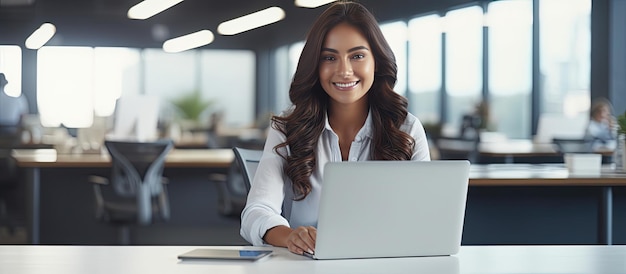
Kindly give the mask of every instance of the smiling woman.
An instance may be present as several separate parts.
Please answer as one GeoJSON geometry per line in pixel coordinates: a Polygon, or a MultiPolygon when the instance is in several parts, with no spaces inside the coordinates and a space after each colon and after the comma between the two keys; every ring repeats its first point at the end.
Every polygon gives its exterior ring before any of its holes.
{"type": "Polygon", "coordinates": [[[289,91],[289,96],[293,105],[282,114],[272,117],[272,123],[242,217],[241,235],[253,245],[268,244],[287,247],[290,251],[299,254],[314,252],[318,211],[324,165],[329,162],[377,160],[418,161],[430,160],[428,145],[422,123],[407,110],[407,99],[393,90],[397,77],[397,66],[393,52],[373,15],[361,4],[349,1],[339,1],[329,6],[313,24],[307,36],[289,91]]]}

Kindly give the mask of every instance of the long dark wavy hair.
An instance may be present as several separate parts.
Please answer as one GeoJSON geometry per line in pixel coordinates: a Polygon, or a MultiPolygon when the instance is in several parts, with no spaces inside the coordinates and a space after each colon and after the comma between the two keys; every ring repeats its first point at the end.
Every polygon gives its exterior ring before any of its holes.
{"type": "Polygon", "coordinates": [[[373,123],[373,139],[370,160],[410,160],[415,141],[411,136],[399,129],[406,119],[408,102],[405,98],[397,94],[393,89],[396,82],[397,70],[394,54],[384,37],[374,16],[361,4],[349,1],[340,1],[333,4],[319,16],[310,29],[290,87],[289,96],[294,108],[284,116],[272,116],[273,127],[286,136],[286,141],[274,147],[275,151],[285,159],[284,171],[293,183],[294,200],[302,200],[312,191],[310,177],[316,165],[315,149],[320,136],[325,126],[325,117],[329,103],[329,97],[321,86],[319,79],[319,67],[321,51],[327,33],[340,23],[346,23],[358,29],[370,44],[376,66],[373,84],[367,95],[373,123]],[[286,155],[280,152],[280,148],[288,148],[290,154],[286,155]]]}

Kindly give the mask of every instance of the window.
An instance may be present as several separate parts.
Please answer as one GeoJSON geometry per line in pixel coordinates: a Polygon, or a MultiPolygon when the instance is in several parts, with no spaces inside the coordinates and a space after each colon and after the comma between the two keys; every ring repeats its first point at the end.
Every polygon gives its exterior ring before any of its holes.
{"type": "Polygon", "coordinates": [[[397,81],[394,90],[401,95],[406,95],[407,85],[407,24],[402,21],[381,24],[380,27],[395,56],[397,67],[397,81]]]}
{"type": "Polygon", "coordinates": [[[4,73],[6,78],[9,83],[5,86],[5,93],[10,96],[17,97],[21,95],[22,91],[22,52],[20,46],[10,45],[0,45],[0,72],[4,73]]]}
{"type": "Polygon", "coordinates": [[[255,73],[256,69],[255,56],[254,52],[247,50],[201,50],[200,66],[198,75],[200,76],[200,89],[207,98],[214,100],[214,104],[215,110],[221,110],[224,114],[224,121],[228,126],[239,127],[249,126],[254,122],[255,116],[255,89],[256,77],[255,73]]]}
{"type": "Polygon", "coordinates": [[[224,113],[224,123],[230,126],[248,126],[254,121],[255,89],[255,56],[252,51],[240,50],[194,50],[177,53],[166,53],[159,49],[145,49],[144,54],[145,60],[145,94],[150,94],[158,96],[164,105],[182,95],[199,92],[202,99],[212,102],[207,111],[201,118],[207,120],[210,113],[219,111],[224,113]]]}
{"type": "Polygon", "coordinates": [[[93,122],[93,81],[94,77],[93,64],[93,49],[88,47],[43,47],[38,50],[37,77],[37,101],[42,125],[48,127],[57,127],[63,125],[69,128],[83,128],[91,126],[93,122]]]}
{"type": "MultiPolygon", "coordinates": [[[[290,69],[289,46],[282,46],[275,50],[273,56],[272,64],[274,64],[274,69],[275,73],[270,73],[273,81],[270,84],[270,89],[273,93],[274,102],[270,102],[272,107],[269,111],[275,114],[279,114],[290,105],[289,97],[288,93],[293,73],[290,73],[290,69]]],[[[257,98],[258,101],[261,98],[257,98]]]]}
{"type": "Polygon", "coordinates": [[[447,123],[455,128],[460,127],[460,120],[464,114],[473,111],[475,105],[482,100],[483,38],[482,32],[483,28],[483,13],[482,8],[475,6],[459,9],[448,12],[445,17],[445,24],[446,42],[445,47],[446,61],[445,65],[446,81],[445,81],[447,101],[447,123]]]}
{"type": "Polygon", "coordinates": [[[410,98],[409,106],[412,113],[419,117],[422,122],[427,123],[438,123],[440,120],[440,96],[442,80],[442,59],[441,24],[442,18],[438,15],[434,14],[415,18],[409,21],[409,74],[408,81],[410,93],[409,100],[410,98]]]}
{"type": "Polygon", "coordinates": [[[37,99],[42,125],[49,127],[56,127],[62,125],[71,128],[83,128],[92,126],[94,115],[102,117],[110,116],[114,112],[116,100],[124,94],[139,93],[139,50],[120,48],[63,47],[43,47],[38,52],[37,87],[37,99]]]}
{"type": "Polygon", "coordinates": [[[161,50],[147,49],[142,52],[138,49],[122,48],[59,47],[43,47],[38,52],[38,105],[43,126],[54,127],[62,125],[71,128],[84,128],[92,125],[94,115],[104,117],[111,116],[115,110],[116,100],[126,95],[141,94],[155,95],[161,99],[161,104],[166,105],[168,100],[186,92],[200,91],[204,98],[214,101],[213,109],[225,111],[225,122],[233,126],[248,125],[254,120],[255,60],[254,52],[248,51],[205,50],[199,51],[190,51],[174,54],[166,53],[161,50]]]}
{"type": "MultiPolygon", "coordinates": [[[[193,50],[185,51],[177,53],[167,53],[160,49],[144,49],[143,54],[144,80],[142,78],[143,88],[139,93],[158,97],[161,111],[161,117],[167,125],[173,121],[179,111],[171,102],[184,96],[191,96],[195,92],[200,92],[198,64],[199,60],[197,51],[193,50]]],[[[201,99],[208,100],[207,94],[201,93],[201,99]]]]}
{"type": "Polygon", "coordinates": [[[289,48],[289,74],[293,76],[296,71],[299,59],[305,44],[304,41],[303,41],[292,44],[289,48]]]}
{"type": "Polygon", "coordinates": [[[590,22],[591,0],[541,0],[539,8],[540,12],[540,43],[541,99],[541,113],[554,113],[569,116],[587,115],[590,104],[590,47],[591,41],[590,22]]]}
{"type": "Polygon", "coordinates": [[[291,106],[289,95],[290,86],[294,75],[296,71],[300,56],[302,52],[305,43],[303,40],[284,47],[279,48],[276,52],[275,58],[276,56],[275,62],[281,73],[284,73],[285,77],[276,77],[277,82],[273,91],[275,95],[275,112],[280,113],[290,106],[291,106]]]}
{"type": "Polygon", "coordinates": [[[140,51],[136,49],[124,48],[116,48],[98,47],[94,49],[94,63],[93,67],[94,73],[94,93],[93,97],[94,107],[94,116],[103,117],[111,116],[114,112],[117,99],[124,95],[137,94],[140,92],[141,83],[140,72],[141,60],[140,51]]]}
{"type": "Polygon", "coordinates": [[[488,5],[489,57],[489,77],[490,129],[506,134],[510,138],[528,138],[530,134],[532,74],[532,0],[505,0],[492,2],[488,5]]]}

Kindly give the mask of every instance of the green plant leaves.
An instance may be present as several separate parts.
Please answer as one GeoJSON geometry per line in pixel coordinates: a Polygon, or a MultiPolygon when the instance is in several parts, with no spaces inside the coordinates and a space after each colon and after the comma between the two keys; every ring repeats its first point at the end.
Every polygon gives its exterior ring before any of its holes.
{"type": "Polygon", "coordinates": [[[625,110],[624,114],[618,116],[617,119],[618,124],[619,128],[619,132],[622,134],[626,134],[626,112],[625,110]]]}
{"type": "Polygon", "coordinates": [[[184,94],[176,99],[172,100],[172,104],[174,104],[181,112],[184,116],[183,118],[191,120],[198,121],[201,115],[207,108],[213,104],[213,100],[204,100],[201,95],[200,91],[192,91],[194,92],[184,94]]]}

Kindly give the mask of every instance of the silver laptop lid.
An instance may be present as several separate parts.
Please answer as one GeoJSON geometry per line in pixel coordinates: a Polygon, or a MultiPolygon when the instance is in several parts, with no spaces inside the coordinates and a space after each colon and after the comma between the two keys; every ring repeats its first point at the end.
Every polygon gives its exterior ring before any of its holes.
{"type": "Polygon", "coordinates": [[[461,241],[469,176],[469,162],[461,160],[448,160],[446,161],[376,161],[354,162],[334,162],[326,164],[320,203],[315,254],[315,259],[361,258],[384,257],[423,256],[449,255],[458,253],[461,241]]]}

